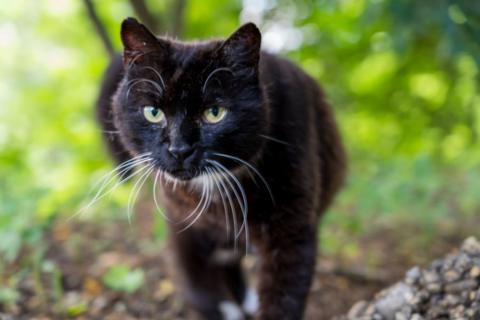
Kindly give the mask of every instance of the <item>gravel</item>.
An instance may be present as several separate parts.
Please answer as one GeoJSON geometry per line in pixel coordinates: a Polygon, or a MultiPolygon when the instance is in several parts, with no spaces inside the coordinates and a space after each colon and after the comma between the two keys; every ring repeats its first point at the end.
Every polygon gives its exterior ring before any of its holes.
{"type": "Polygon", "coordinates": [[[377,294],[372,301],[360,301],[354,305],[346,316],[335,318],[339,320],[415,320],[438,319],[480,319],[480,242],[473,237],[469,237],[463,244],[459,251],[444,258],[433,261],[429,267],[425,269],[414,267],[407,271],[403,280],[377,294]]]}

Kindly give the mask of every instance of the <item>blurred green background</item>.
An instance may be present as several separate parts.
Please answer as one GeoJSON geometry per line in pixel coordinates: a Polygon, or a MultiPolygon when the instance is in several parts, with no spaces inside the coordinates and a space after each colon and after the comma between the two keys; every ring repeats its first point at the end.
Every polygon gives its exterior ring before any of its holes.
{"type": "MultiPolygon", "coordinates": [[[[350,168],[348,183],[325,219],[322,246],[327,254],[343,250],[355,250],[355,244],[349,241],[352,236],[368,234],[378,227],[414,226],[418,237],[426,235],[433,239],[439,230],[469,226],[478,222],[480,203],[478,192],[480,188],[480,98],[479,85],[480,49],[480,2],[447,0],[304,0],[296,1],[272,0],[220,1],[216,0],[152,1],[146,2],[155,18],[155,30],[187,39],[226,36],[237,28],[241,22],[255,21],[262,29],[265,49],[289,57],[322,83],[335,110],[349,154],[350,168]]],[[[99,128],[95,122],[93,108],[102,75],[109,58],[82,2],[73,0],[17,0],[1,6],[0,13],[0,261],[13,261],[22,248],[37,246],[44,233],[55,220],[68,218],[76,212],[95,181],[113,167],[103,147],[99,128]]],[[[104,23],[116,49],[120,51],[119,28],[122,18],[136,15],[129,0],[94,1],[100,19],[104,23]]],[[[89,215],[91,220],[124,218],[126,201],[131,185],[127,185],[93,207],[89,215]]]]}

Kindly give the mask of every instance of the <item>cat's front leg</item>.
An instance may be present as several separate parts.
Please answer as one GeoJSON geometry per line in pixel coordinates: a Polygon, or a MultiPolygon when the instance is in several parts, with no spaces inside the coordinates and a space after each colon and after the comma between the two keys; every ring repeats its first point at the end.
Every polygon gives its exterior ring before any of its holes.
{"type": "Polygon", "coordinates": [[[261,265],[259,282],[260,308],[255,319],[260,320],[298,320],[302,319],[315,265],[316,247],[316,228],[312,226],[302,228],[294,227],[286,233],[279,229],[275,230],[271,227],[263,230],[257,242],[259,246],[261,255],[261,265]]]}

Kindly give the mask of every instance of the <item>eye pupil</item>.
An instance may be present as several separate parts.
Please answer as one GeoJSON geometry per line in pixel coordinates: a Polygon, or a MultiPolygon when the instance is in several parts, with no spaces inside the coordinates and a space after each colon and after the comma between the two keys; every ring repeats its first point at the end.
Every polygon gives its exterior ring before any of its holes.
{"type": "Polygon", "coordinates": [[[220,106],[213,106],[207,109],[206,109],[203,115],[203,118],[205,122],[212,124],[220,122],[225,116],[226,112],[225,108],[224,108],[220,106]]]}
{"type": "Polygon", "coordinates": [[[165,118],[165,116],[160,108],[153,106],[145,106],[143,109],[143,113],[145,118],[150,122],[154,123],[158,123],[164,120],[165,118]]]}

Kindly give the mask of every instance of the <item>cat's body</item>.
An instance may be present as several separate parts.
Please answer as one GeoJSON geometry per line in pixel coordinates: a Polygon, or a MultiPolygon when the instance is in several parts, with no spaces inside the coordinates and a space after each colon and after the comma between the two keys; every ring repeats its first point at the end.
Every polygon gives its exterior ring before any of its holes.
{"type": "Polygon", "coordinates": [[[135,127],[134,113],[128,116],[120,114],[133,102],[126,103],[126,86],[137,70],[130,70],[132,63],[142,63],[164,73],[160,76],[163,87],[161,100],[167,120],[165,138],[162,143],[173,144],[172,131],[197,132],[183,137],[187,145],[200,146],[202,151],[191,151],[186,159],[198,161],[194,168],[207,167],[206,175],[217,173],[215,178],[206,179],[183,171],[171,170],[169,163],[159,164],[160,169],[170,172],[169,177],[180,171],[181,182],[175,183],[169,178],[159,180],[161,201],[171,221],[183,221],[202,201],[202,191],[212,195],[204,213],[186,230],[180,233],[192,219],[184,223],[170,223],[170,241],[175,253],[177,269],[180,273],[184,297],[201,319],[223,319],[225,312],[222,304],[226,301],[235,301],[241,306],[245,301],[246,289],[240,265],[240,259],[245,250],[245,241],[256,249],[260,257],[258,292],[261,304],[254,319],[301,319],[315,265],[318,222],[322,213],[331,202],[343,180],[345,169],[345,156],[332,113],[315,81],[291,63],[274,55],[259,51],[260,35],[252,24],[244,26],[225,42],[215,41],[189,45],[169,42],[169,59],[157,56],[151,60],[144,55],[132,54],[139,51],[129,36],[140,38],[140,45],[152,40],[129,19],[131,26],[123,26],[122,35],[126,47],[123,64],[119,58],[112,63],[105,79],[98,107],[100,121],[106,132],[121,132],[113,135],[107,133],[110,149],[120,162],[149,149],[137,139],[152,135],[150,126],[135,127]],[[199,123],[195,116],[185,125],[189,113],[195,114],[194,109],[203,109],[211,103],[194,99],[196,95],[204,96],[213,95],[215,103],[223,103],[230,107],[220,127],[199,123]],[[233,249],[237,242],[237,256],[227,257],[218,253],[233,249]],[[244,190],[245,200],[235,180],[222,167],[231,171],[244,190]],[[233,213],[236,217],[236,232],[242,231],[235,242],[233,213]],[[247,227],[240,227],[248,207],[247,227]],[[213,81],[208,77],[217,72],[218,78],[213,81]],[[226,189],[230,190],[230,202],[227,196],[226,189]],[[123,80],[126,68],[128,80],[123,80]],[[225,156],[238,157],[235,161],[225,156]]]}

